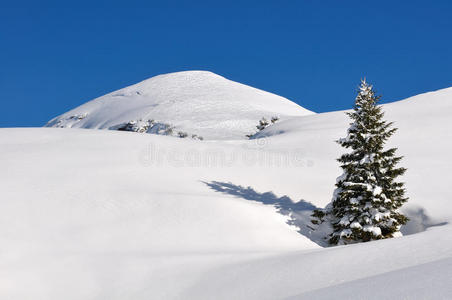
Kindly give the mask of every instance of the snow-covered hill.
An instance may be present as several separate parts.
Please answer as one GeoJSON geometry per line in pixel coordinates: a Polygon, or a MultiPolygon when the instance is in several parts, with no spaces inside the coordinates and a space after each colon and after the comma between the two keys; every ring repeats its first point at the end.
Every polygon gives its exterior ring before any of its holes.
{"type": "Polygon", "coordinates": [[[51,120],[46,126],[51,127],[104,129],[119,129],[129,122],[136,122],[143,127],[147,125],[148,120],[153,120],[154,129],[149,128],[149,132],[165,134],[168,127],[172,128],[175,135],[178,131],[185,132],[190,136],[194,135],[201,136],[206,139],[244,139],[246,134],[253,133],[258,122],[262,117],[270,118],[276,116],[285,119],[294,116],[308,115],[313,113],[285,98],[232,81],[208,71],[187,71],[156,76],[136,84],[108,94],[88,102],[51,120]]]}
{"type": "Polygon", "coordinates": [[[386,117],[400,128],[391,141],[405,157],[401,164],[409,169],[404,177],[410,199],[404,210],[412,220],[403,230],[405,236],[400,238],[324,249],[308,227],[310,211],[315,207],[322,207],[330,201],[336,177],[340,172],[336,159],[343,150],[333,141],[344,136],[348,121],[343,111],[296,117],[266,128],[261,134],[262,139],[200,142],[157,135],[144,135],[113,131],[50,128],[0,129],[0,299],[335,299],[448,299],[452,291],[452,216],[450,180],[452,144],[452,89],[445,89],[385,105],[386,117]]]}

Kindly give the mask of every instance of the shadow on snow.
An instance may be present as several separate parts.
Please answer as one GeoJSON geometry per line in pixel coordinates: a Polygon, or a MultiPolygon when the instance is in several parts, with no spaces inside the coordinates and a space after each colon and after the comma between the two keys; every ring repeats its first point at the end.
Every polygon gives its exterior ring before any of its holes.
{"type": "Polygon", "coordinates": [[[311,225],[311,215],[313,210],[317,209],[317,207],[303,199],[297,202],[295,202],[287,196],[278,197],[272,192],[259,193],[250,187],[246,187],[224,182],[213,181],[209,182],[202,182],[215,191],[231,195],[248,200],[262,203],[262,204],[274,206],[277,210],[277,212],[289,218],[287,224],[297,227],[297,231],[322,247],[326,246],[326,242],[318,232],[316,235],[311,225]]]}
{"type": "Polygon", "coordinates": [[[404,235],[409,235],[425,231],[431,227],[442,226],[447,224],[447,222],[440,222],[433,220],[428,216],[425,208],[412,206],[407,208],[403,209],[403,214],[407,216],[409,220],[407,224],[401,227],[401,233],[404,235]]]}
{"type": "MultiPolygon", "coordinates": [[[[297,202],[295,202],[287,196],[278,197],[272,192],[259,193],[250,187],[246,187],[225,182],[211,181],[212,182],[202,182],[215,191],[230,195],[247,200],[259,202],[266,205],[270,205],[276,208],[277,212],[288,217],[288,224],[296,227],[299,233],[322,247],[327,247],[328,244],[325,238],[325,233],[320,230],[315,230],[311,221],[311,214],[317,207],[303,199],[297,202]]],[[[421,207],[410,207],[402,211],[410,220],[406,225],[402,226],[401,231],[403,235],[410,235],[424,231],[431,227],[444,225],[448,222],[435,222],[427,215],[425,210],[421,207]]]]}

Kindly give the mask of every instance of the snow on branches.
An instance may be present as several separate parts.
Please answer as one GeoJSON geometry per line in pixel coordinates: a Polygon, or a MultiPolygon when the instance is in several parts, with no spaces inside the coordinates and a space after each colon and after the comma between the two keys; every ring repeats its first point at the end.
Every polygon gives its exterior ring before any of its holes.
{"type": "Polygon", "coordinates": [[[342,175],[338,177],[331,204],[323,212],[317,212],[312,216],[317,219],[313,223],[318,224],[319,215],[322,222],[328,221],[332,229],[329,239],[330,245],[345,244],[395,237],[400,234],[400,226],[406,223],[408,219],[397,210],[407,201],[403,183],[396,181],[397,177],[404,174],[407,169],[396,166],[402,158],[395,155],[396,148],[384,149],[385,141],[395,133],[396,128],[392,128],[392,123],[383,120],[384,114],[381,106],[376,105],[380,97],[376,96],[372,86],[362,79],[353,111],[347,114],[352,120],[346,137],[337,141],[341,146],[351,151],[342,155],[338,160],[343,171],[342,175]]]}

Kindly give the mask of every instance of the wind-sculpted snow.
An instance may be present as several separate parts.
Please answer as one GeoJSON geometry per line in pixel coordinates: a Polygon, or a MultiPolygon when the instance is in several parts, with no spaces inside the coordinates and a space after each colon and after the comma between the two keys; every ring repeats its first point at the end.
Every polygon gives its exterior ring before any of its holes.
{"type": "MultiPolygon", "coordinates": [[[[400,128],[388,146],[395,146],[404,158],[400,164],[409,169],[403,178],[410,199],[403,210],[412,221],[401,229],[405,235],[399,238],[346,246],[324,248],[310,228],[309,216],[313,208],[323,207],[331,200],[336,178],[341,173],[336,159],[343,150],[333,141],[345,136],[349,121],[343,111],[298,117],[269,126],[255,140],[203,141],[115,131],[46,128],[32,129],[0,129],[0,246],[0,299],[9,299],[332,299],[449,299],[451,291],[452,217],[450,179],[452,144],[452,88],[385,105],[386,118],[400,128]]],[[[89,115],[81,119],[72,121],[85,122],[89,115]]]]}
{"type": "Polygon", "coordinates": [[[274,116],[286,119],[295,116],[314,114],[285,98],[229,80],[213,73],[205,71],[187,71],[156,76],[136,84],[108,94],[88,102],[50,121],[46,126],[51,127],[105,129],[114,129],[125,123],[143,120],[154,120],[155,122],[168,124],[174,127],[176,131],[187,132],[191,135],[201,136],[207,139],[245,139],[247,134],[253,133],[258,120],[264,117],[269,119],[274,116]]]}

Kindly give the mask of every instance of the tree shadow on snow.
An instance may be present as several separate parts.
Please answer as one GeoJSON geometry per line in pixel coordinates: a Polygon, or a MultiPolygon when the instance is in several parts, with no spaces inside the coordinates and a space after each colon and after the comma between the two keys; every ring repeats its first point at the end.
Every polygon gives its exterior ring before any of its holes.
{"type": "Polygon", "coordinates": [[[272,192],[259,193],[250,187],[246,187],[230,183],[214,181],[208,182],[202,182],[217,192],[231,195],[248,200],[259,202],[266,205],[270,205],[276,208],[278,213],[288,217],[289,217],[287,224],[294,226],[298,229],[297,231],[322,247],[326,246],[325,241],[321,236],[312,229],[311,216],[313,210],[317,209],[317,207],[310,203],[302,199],[297,202],[295,202],[287,196],[278,197],[272,192]]]}
{"type": "Polygon", "coordinates": [[[408,223],[402,226],[400,231],[401,231],[403,235],[409,235],[421,232],[426,230],[431,227],[442,226],[447,224],[447,222],[439,222],[436,220],[432,220],[427,214],[426,210],[421,207],[416,207],[412,206],[403,210],[403,212],[409,219],[408,223]]]}

